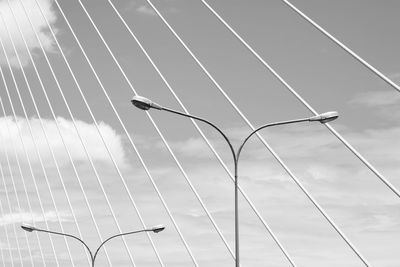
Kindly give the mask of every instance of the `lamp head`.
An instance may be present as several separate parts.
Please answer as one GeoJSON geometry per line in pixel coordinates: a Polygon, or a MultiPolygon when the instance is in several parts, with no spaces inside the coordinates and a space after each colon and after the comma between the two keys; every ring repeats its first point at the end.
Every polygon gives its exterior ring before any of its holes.
{"type": "Polygon", "coordinates": [[[155,233],[157,233],[163,231],[165,228],[166,227],[162,225],[158,225],[153,227],[152,228],[151,230],[155,233]]]}
{"type": "Polygon", "coordinates": [[[138,108],[144,110],[149,110],[150,108],[154,108],[160,110],[162,109],[162,107],[156,103],[144,97],[140,96],[134,96],[131,101],[132,104],[138,108]]]}
{"type": "Polygon", "coordinates": [[[21,228],[26,231],[28,232],[32,232],[38,229],[35,228],[35,227],[27,225],[21,225],[21,228]]]}
{"type": "Polygon", "coordinates": [[[334,111],[330,111],[332,112],[328,112],[317,115],[310,118],[309,117],[309,121],[318,121],[322,123],[326,123],[334,120],[338,118],[339,117],[338,112],[334,111]]]}

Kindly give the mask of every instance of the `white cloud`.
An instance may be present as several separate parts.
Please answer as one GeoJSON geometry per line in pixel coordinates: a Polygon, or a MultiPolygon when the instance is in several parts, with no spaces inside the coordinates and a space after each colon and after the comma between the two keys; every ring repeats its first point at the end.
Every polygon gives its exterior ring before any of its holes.
{"type": "MultiPolygon", "coordinates": [[[[18,131],[21,133],[29,157],[33,164],[38,164],[39,160],[37,156],[35,146],[30,134],[29,128],[26,119],[19,118],[17,123],[10,117],[2,117],[0,120],[0,141],[2,145],[0,149],[0,158],[3,163],[6,156],[6,151],[10,155],[14,155],[14,143],[19,159],[26,160],[23,147],[21,143],[18,131]]],[[[94,161],[99,161],[110,164],[112,163],[94,124],[91,124],[77,120],[76,124],[89,153],[94,161]]],[[[66,144],[70,151],[74,161],[78,161],[87,162],[87,157],[76,132],[72,121],[67,120],[58,116],[57,120],[60,126],[60,130],[64,138],[66,144]]],[[[117,163],[121,167],[125,167],[125,153],[122,143],[122,138],[107,124],[100,122],[99,128],[117,163]]],[[[42,121],[47,134],[49,143],[53,150],[58,163],[61,165],[68,163],[69,159],[57,129],[55,121],[47,119],[43,119],[42,121]]],[[[45,164],[54,166],[50,152],[38,118],[31,118],[29,121],[41,156],[45,164]]],[[[9,158],[14,160],[14,157],[9,158]]]]}
{"type": "MultiPolygon", "coordinates": [[[[42,42],[45,50],[50,52],[54,52],[54,42],[48,30],[46,22],[43,18],[39,9],[36,4],[35,0],[23,0],[23,2],[34,27],[34,28],[42,42]]],[[[29,56],[26,50],[15,20],[7,2],[8,0],[2,0],[0,3],[0,10],[14,42],[18,53],[24,67],[29,63],[29,56]]],[[[20,3],[21,0],[9,0],[12,9],[23,33],[29,47],[31,51],[35,52],[36,49],[41,49],[36,39],[29,22],[20,3]]],[[[0,35],[4,44],[12,66],[19,67],[16,55],[13,49],[12,44],[2,21],[1,20],[0,27],[1,28],[0,35]]],[[[45,16],[53,28],[57,18],[57,16],[52,7],[52,0],[38,0],[45,16]]],[[[0,64],[7,64],[4,56],[0,56],[0,64]]]]}
{"type": "MultiPolygon", "coordinates": [[[[21,224],[25,223],[30,224],[38,222],[45,222],[43,221],[52,222],[59,222],[59,220],[56,212],[54,211],[48,211],[43,214],[35,213],[36,212],[31,213],[23,211],[18,212],[5,214],[0,217],[0,225],[21,224]]],[[[59,212],[59,217],[62,222],[65,222],[70,221],[71,214],[64,212],[59,212]]]]}

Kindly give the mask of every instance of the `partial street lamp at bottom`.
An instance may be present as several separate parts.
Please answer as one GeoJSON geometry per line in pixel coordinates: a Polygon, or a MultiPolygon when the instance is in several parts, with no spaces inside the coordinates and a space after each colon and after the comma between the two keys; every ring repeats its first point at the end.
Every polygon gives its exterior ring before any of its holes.
{"type": "Polygon", "coordinates": [[[123,233],[117,234],[108,238],[99,245],[96,250],[94,254],[93,254],[91,250],[85,242],[79,238],[73,235],[64,233],[51,231],[37,228],[32,226],[26,225],[22,225],[21,228],[26,231],[29,232],[37,231],[38,232],[43,232],[51,234],[59,235],[63,236],[70,237],[77,240],[84,245],[88,252],[89,252],[91,259],[92,267],[94,267],[95,261],[95,260],[100,249],[105,243],[114,238],[117,237],[133,234],[143,232],[151,232],[158,233],[164,230],[165,228],[164,226],[160,225],[155,226],[151,228],[147,229],[140,230],[123,233]]]}

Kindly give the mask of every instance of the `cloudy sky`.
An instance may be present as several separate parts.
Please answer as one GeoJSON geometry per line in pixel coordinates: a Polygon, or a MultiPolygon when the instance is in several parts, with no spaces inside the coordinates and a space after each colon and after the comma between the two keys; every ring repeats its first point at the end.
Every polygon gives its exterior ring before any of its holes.
{"type": "MultiPolygon", "coordinates": [[[[96,259],[99,266],[130,266],[133,260],[137,266],[156,266],[163,262],[165,266],[203,266],[232,266],[234,261],[227,247],[234,251],[233,184],[227,171],[234,169],[229,149],[220,136],[206,125],[198,124],[218,156],[213,153],[200,133],[188,119],[153,110],[148,114],[132,107],[129,100],[136,94],[147,96],[159,104],[209,119],[222,128],[237,147],[251,129],[228,100],[227,95],[253,126],[276,121],[307,117],[314,115],[236,39],[200,0],[127,0],[123,1],[55,0],[0,0],[0,38],[1,96],[0,125],[0,266],[89,266],[83,247],[76,241],[40,233],[25,233],[18,227],[23,223],[80,236],[93,250],[108,236],[163,224],[167,230],[158,234],[138,234],[109,242],[96,259]],[[196,58],[197,62],[156,13],[161,14],[196,58]],[[194,193],[193,188],[213,220],[213,224],[194,193]]],[[[231,25],[275,71],[318,112],[337,110],[341,116],[330,124],[395,187],[400,188],[399,93],[305,21],[282,1],[205,0],[231,25]]],[[[378,266],[398,266],[400,262],[400,202],[397,196],[323,125],[304,123],[264,130],[261,134],[290,170],[369,263],[378,266]]],[[[239,184],[297,266],[364,266],[359,258],[315,207],[259,139],[255,136],[242,151],[239,184]]],[[[400,2],[371,0],[334,1],[330,0],[293,0],[292,3],[393,81],[400,85],[400,39],[398,35],[400,2]]],[[[247,201],[240,197],[240,237],[242,266],[291,266],[247,201]]]]}

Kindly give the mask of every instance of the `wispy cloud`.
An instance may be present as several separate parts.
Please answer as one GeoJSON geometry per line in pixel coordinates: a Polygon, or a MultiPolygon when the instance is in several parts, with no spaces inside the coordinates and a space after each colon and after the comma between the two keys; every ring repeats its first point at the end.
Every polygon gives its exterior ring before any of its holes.
{"type": "Polygon", "coordinates": [[[397,97],[397,93],[394,91],[370,91],[362,94],[357,95],[352,99],[348,102],[351,104],[356,104],[363,105],[371,107],[382,106],[392,105],[400,103],[400,97],[397,97]]]}
{"type": "MultiPolygon", "coordinates": [[[[20,35],[16,21],[18,22],[25,38],[28,46],[31,51],[35,52],[35,50],[40,48],[39,44],[36,39],[34,32],[36,31],[43,44],[45,51],[54,52],[54,42],[47,28],[47,25],[41,14],[40,10],[37,6],[35,0],[23,0],[25,7],[34,27],[33,31],[28,19],[25,14],[24,10],[20,3],[23,1],[19,0],[9,0],[10,5],[9,6],[7,0],[2,0],[0,3],[0,7],[1,13],[8,28],[24,67],[29,63],[29,57],[22,39],[20,35]],[[10,9],[10,8],[14,11],[15,19],[10,9]]],[[[19,67],[16,55],[12,47],[11,41],[7,33],[4,23],[0,20],[0,36],[5,46],[6,52],[10,59],[10,63],[15,67],[19,67]]],[[[44,15],[53,27],[57,19],[57,15],[52,8],[52,0],[38,0],[42,8],[44,15]]],[[[4,56],[0,56],[0,64],[7,64],[4,56]]]]}
{"type": "MultiPolygon", "coordinates": [[[[56,212],[54,211],[48,211],[43,214],[35,213],[31,213],[23,211],[19,211],[19,212],[10,213],[2,215],[0,218],[0,225],[20,224],[25,223],[30,224],[28,223],[45,222],[43,221],[52,222],[58,222],[59,220],[56,212]]],[[[65,222],[70,221],[71,216],[69,213],[63,212],[59,212],[59,217],[61,221],[65,222]]]]}

